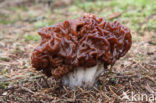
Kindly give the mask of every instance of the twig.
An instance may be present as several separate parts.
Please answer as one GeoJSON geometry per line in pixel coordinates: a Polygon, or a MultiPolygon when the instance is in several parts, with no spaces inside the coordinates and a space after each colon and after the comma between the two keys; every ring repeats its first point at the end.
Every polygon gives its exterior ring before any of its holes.
{"type": "Polygon", "coordinates": [[[21,89],[22,89],[33,94],[34,94],[36,93],[31,90],[25,87],[21,87],[21,89]]]}

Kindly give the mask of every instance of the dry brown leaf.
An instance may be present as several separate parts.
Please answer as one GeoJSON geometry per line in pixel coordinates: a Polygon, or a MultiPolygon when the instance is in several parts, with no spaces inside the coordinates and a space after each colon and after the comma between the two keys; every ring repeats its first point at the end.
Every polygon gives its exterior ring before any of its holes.
{"type": "Polygon", "coordinates": [[[108,17],[108,19],[113,19],[118,17],[121,16],[122,13],[120,12],[115,12],[117,13],[110,14],[108,17]]]}

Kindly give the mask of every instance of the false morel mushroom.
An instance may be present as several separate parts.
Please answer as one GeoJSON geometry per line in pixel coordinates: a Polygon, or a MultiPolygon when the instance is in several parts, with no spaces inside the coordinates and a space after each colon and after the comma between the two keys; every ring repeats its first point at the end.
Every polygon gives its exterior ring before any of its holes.
{"type": "Polygon", "coordinates": [[[81,86],[85,87],[87,86],[92,87],[95,82],[99,76],[109,65],[113,65],[118,59],[126,54],[130,48],[132,43],[132,39],[131,34],[129,28],[126,27],[120,24],[118,21],[110,22],[105,21],[103,18],[99,18],[94,15],[88,15],[75,19],[71,20],[67,20],[62,23],[58,23],[52,26],[40,29],[38,33],[42,38],[41,42],[34,50],[31,57],[32,62],[32,66],[38,70],[42,70],[44,74],[48,76],[52,76],[55,78],[61,78],[64,85],[67,85],[71,87],[81,86]]]}

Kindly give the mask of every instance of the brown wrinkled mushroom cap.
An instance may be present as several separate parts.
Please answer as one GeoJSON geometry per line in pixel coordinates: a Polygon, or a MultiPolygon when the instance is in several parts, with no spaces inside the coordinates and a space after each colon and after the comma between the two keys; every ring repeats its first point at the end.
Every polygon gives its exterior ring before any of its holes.
{"type": "Polygon", "coordinates": [[[125,55],[130,48],[132,43],[132,40],[130,30],[126,27],[122,25],[117,21],[111,22],[113,23],[107,22],[102,18],[99,18],[94,15],[86,15],[86,16],[79,18],[71,20],[67,20],[63,23],[59,23],[50,27],[46,27],[42,29],[38,32],[42,39],[41,43],[34,50],[31,57],[32,61],[32,66],[38,70],[43,70],[43,74],[44,73],[48,76],[54,76],[55,78],[59,78],[73,70],[74,68],[79,67],[91,67],[96,65],[98,61],[102,62],[104,64],[104,68],[107,68],[108,65],[112,65],[113,64],[121,57],[125,55]]]}

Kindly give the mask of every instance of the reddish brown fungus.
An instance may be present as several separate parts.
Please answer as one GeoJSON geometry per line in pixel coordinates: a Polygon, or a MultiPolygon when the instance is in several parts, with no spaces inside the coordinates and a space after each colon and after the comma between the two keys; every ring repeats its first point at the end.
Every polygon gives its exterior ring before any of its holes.
{"type": "Polygon", "coordinates": [[[86,16],[79,18],[71,20],[66,20],[65,22],[61,23],[48,27],[46,27],[42,29],[38,32],[42,39],[41,43],[35,48],[33,52],[31,57],[32,61],[32,66],[38,70],[43,70],[43,74],[44,73],[48,76],[54,76],[55,78],[59,78],[63,76],[73,70],[74,68],[79,67],[91,67],[96,65],[98,61],[102,62],[104,66],[105,70],[106,69],[108,65],[112,65],[121,57],[125,55],[130,48],[132,43],[132,40],[130,30],[126,27],[120,24],[118,21],[110,22],[105,21],[103,18],[99,18],[94,15],[86,15],[86,16]]]}

